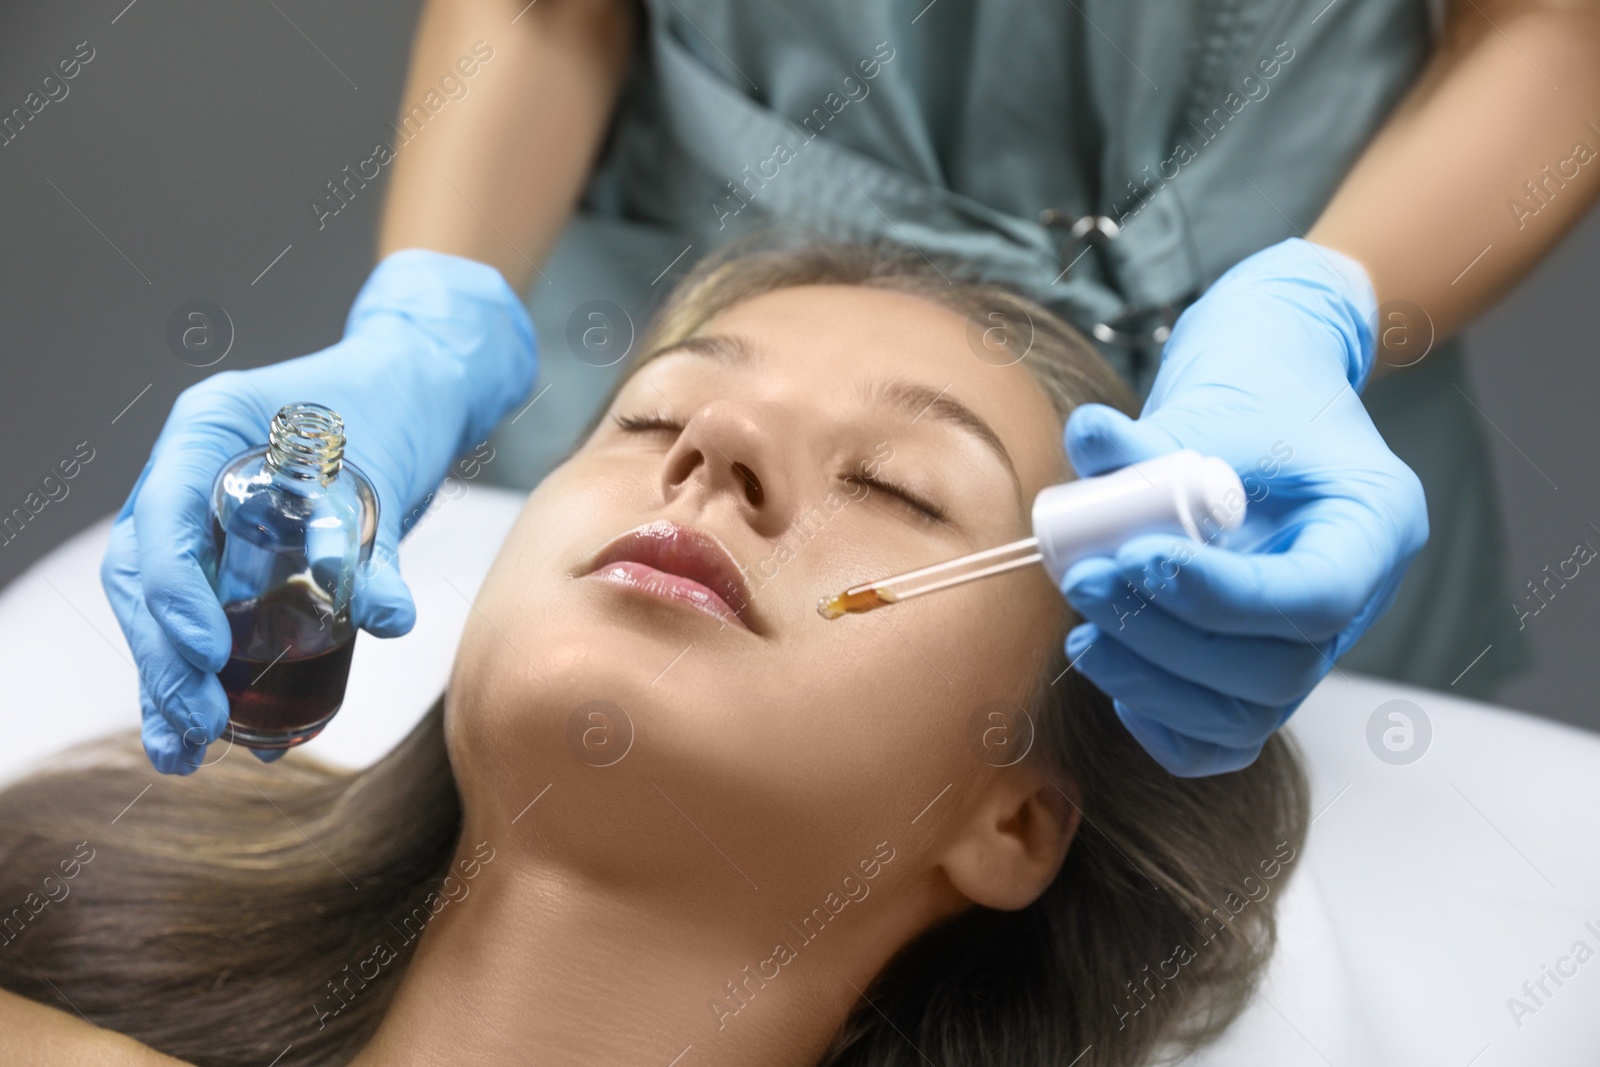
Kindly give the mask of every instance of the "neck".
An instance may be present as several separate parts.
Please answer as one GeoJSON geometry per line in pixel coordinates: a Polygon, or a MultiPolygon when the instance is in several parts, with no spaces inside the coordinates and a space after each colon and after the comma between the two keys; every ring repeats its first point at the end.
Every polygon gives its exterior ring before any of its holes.
{"type": "Polygon", "coordinates": [[[858,851],[872,859],[849,879],[842,868],[801,885],[752,887],[726,868],[708,864],[689,885],[597,884],[539,851],[536,831],[510,837],[507,826],[475,827],[469,817],[448,881],[433,907],[391,1008],[355,1067],[464,1062],[512,1067],[549,1062],[578,1065],[633,1063],[716,1065],[815,1065],[884,963],[948,903],[894,866],[892,845],[864,841],[858,851]]]}

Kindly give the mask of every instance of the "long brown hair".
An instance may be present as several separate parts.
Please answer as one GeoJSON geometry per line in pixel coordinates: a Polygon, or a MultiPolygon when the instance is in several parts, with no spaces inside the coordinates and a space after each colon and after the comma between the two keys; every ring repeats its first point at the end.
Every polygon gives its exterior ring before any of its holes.
{"type": "MultiPolygon", "coordinates": [[[[355,1055],[382,1020],[420,928],[437,905],[461,826],[461,807],[445,747],[441,699],[397,748],[365,771],[336,770],[298,752],[267,766],[236,753],[184,780],[156,775],[132,736],[70,752],[0,795],[0,967],[0,985],[199,1065],[340,1063],[355,1055]]],[[[878,977],[822,1062],[830,1067],[887,1067],[923,1063],[1132,1067],[1158,1050],[1192,1048],[1236,1017],[1274,944],[1276,898],[1302,846],[1307,822],[1307,785],[1288,740],[1274,736],[1250,768],[1209,779],[1174,778],[1147,756],[1121,725],[1108,698],[1067,666],[1060,643],[1031,700],[1039,749],[1081,802],[1082,824],[1058,877],[1036,903],[1013,913],[975,907],[915,939],[878,977]]],[[[720,310],[763,292],[804,284],[864,285],[906,291],[969,316],[981,330],[999,321],[1028,342],[1023,362],[1046,384],[1061,418],[1086,401],[1133,408],[1125,386],[1075,330],[1040,305],[973,279],[957,265],[888,245],[807,244],[728,253],[704,262],[670,295],[641,346],[642,360],[689,335],[720,310]]]]}

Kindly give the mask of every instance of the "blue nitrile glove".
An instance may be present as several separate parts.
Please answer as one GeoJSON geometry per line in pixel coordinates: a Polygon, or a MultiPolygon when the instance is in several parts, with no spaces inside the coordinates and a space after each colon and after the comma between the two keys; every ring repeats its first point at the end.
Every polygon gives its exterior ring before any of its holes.
{"type": "Polygon", "coordinates": [[[483,438],[528,391],[536,373],[535,338],[525,307],[498,271],[482,262],[413,248],[387,256],[372,272],[351,307],[342,341],[320,352],[259,369],[218,373],[185,390],[178,398],[137,482],[115,520],[101,580],[138,664],[145,750],[158,771],[190,774],[226,724],[229,707],[217,674],[230,656],[232,634],[198,559],[213,537],[209,503],[213,480],[226,461],[240,451],[266,442],[270,420],[283,404],[309,400],[332,407],[344,418],[347,457],[371,479],[379,500],[379,523],[371,558],[359,573],[351,611],[355,624],[381,638],[405,634],[415,622],[415,606],[396,566],[403,517],[424,506],[457,457],[483,438]]]}
{"type": "Polygon", "coordinates": [[[1063,575],[1062,593],[1087,621],[1070,631],[1065,650],[1077,669],[1113,698],[1119,717],[1144,748],[1174,775],[1201,776],[1245,767],[1337,660],[1391,604],[1405,571],[1428,537],[1423,489],[1415,474],[1388,449],[1358,399],[1374,361],[1375,296],[1364,269],[1352,259],[1304,240],[1290,239],[1256,253],[1229,270],[1177,321],[1152,390],[1137,422],[1107,407],[1089,404],[1072,413],[1065,432],[1066,449],[1079,476],[1095,475],[1184,447],[1224,458],[1242,478],[1248,500],[1246,525],[1226,548],[1211,544],[1176,551],[1172,537],[1146,536],[1129,540],[1114,556],[1082,560],[1063,575]]]}

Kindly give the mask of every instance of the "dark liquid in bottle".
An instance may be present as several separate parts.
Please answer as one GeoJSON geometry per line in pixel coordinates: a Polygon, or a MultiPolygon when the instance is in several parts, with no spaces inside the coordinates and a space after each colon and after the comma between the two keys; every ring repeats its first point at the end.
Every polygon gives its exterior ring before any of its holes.
{"type": "Polygon", "coordinates": [[[275,749],[292,747],[316,735],[342,704],[353,653],[355,630],[346,622],[335,622],[329,611],[327,598],[305,581],[297,578],[258,598],[224,606],[232,631],[234,651],[219,677],[230,703],[227,737],[253,748],[275,749]]]}

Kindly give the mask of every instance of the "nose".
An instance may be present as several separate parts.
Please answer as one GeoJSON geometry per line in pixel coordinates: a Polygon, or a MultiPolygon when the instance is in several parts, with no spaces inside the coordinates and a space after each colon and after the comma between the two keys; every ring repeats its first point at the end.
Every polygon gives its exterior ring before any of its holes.
{"type": "Polygon", "coordinates": [[[705,504],[720,497],[730,499],[752,527],[765,536],[776,536],[788,525],[793,510],[794,474],[784,464],[779,442],[793,440],[793,434],[784,430],[785,411],[767,405],[716,400],[702,407],[688,421],[664,459],[660,482],[664,499],[670,502],[690,493],[702,494],[705,504]]]}

